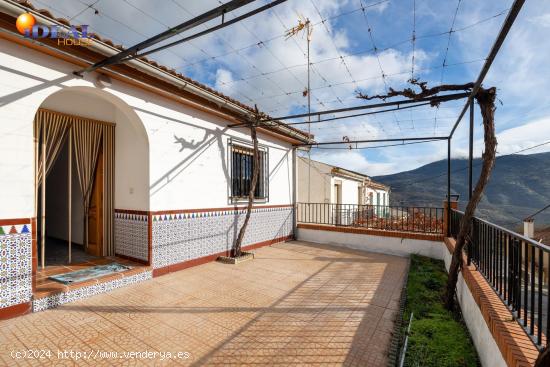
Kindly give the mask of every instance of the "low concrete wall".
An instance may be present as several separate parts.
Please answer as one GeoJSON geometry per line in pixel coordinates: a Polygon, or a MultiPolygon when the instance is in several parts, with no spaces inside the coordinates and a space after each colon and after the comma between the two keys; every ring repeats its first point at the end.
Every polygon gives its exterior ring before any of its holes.
{"type": "MultiPolygon", "coordinates": [[[[501,367],[507,365],[497,344],[470,290],[466,284],[462,272],[458,275],[457,288],[457,296],[465,323],[470,333],[481,362],[482,366],[487,367],[501,367]]],[[[445,254],[444,258],[445,266],[448,272],[450,266],[452,255],[445,246],[445,254]]]]}
{"type": "Polygon", "coordinates": [[[372,235],[353,233],[329,231],[297,228],[297,237],[298,240],[331,245],[373,252],[388,254],[405,257],[416,254],[442,260],[447,252],[446,248],[442,242],[425,240],[394,237],[388,237],[372,235]]]}

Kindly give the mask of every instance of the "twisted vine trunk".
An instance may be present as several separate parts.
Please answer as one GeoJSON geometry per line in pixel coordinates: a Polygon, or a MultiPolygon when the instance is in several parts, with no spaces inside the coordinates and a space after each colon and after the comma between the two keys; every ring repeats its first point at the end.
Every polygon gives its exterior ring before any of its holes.
{"type": "Polygon", "coordinates": [[[484,134],[484,152],[482,155],[482,166],[480,176],[477,182],[471,198],[468,203],[462,220],[460,224],[460,229],[456,241],[456,243],[451,262],[445,296],[445,307],[450,310],[454,308],[454,303],[458,274],[463,265],[463,250],[467,242],[471,228],[472,220],[477,206],[482,196],[484,190],[489,180],[495,162],[497,141],[495,134],[494,117],[495,108],[496,88],[485,89],[481,88],[475,97],[479,104],[483,120],[484,134]]]}
{"type": "Polygon", "coordinates": [[[541,351],[535,363],[534,367],[545,367],[550,366],[550,347],[547,346],[546,348],[541,351]]]}
{"type": "Polygon", "coordinates": [[[237,239],[233,248],[232,255],[233,257],[237,257],[241,256],[242,248],[242,243],[250,217],[255,195],[255,190],[259,174],[259,153],[257,136],[256,127],[253,123],[250,127],[251,131],[251,137],[253,144],[253,169],[251,182],[248,200],[247,210],[246,214],[245,219],[240,229],[237,239]]]}

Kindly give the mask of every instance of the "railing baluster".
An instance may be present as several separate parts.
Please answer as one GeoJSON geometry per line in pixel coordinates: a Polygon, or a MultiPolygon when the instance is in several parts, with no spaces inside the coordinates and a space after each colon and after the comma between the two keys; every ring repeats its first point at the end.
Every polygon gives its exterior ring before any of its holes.
{"type": "Polygon", "coordinates": [[[484,274],[485,272],[485,223],[481,223],[479,238],[480,252],[479,257],[480,255],[479,263],[479,267],[484,274]]]}
{"type": "MultiPolygon", "coordinates": [[[[535,314],[534,316],[535,308],[535,247],[531,246],[530,260],[531,269],[530,272],[530,290],[529,288],[530,296],[530,330],[531,336],[534,332],[534,322],[535,314]]],[[[527,302],[525,302],[525,314],[528,311],[527,302]]],[[[528,251],[529,247],[527,243],[525,243],[526,252],[528,251]]],[[[525,290],[527,294],[527,287],[525,290]]],[[[527,267],[527,261],[526,263],[526,269],[527,267]]],[[[527,272],[527,268],[526,271],[527,272]]]]}
{"type": "Polygon", "coordinates": [[[484,223],[482,226],[482,264],[481,268],[483,273],[486,273],[486,230],[486,226],[484,223]]]}
{"type": "MultiPolygon", "coordinates": [[[[550,271],[548,271],[547,278],[547,299],[546,306],[547,304],[546,330],[545,337],[546,335],[546,345],[550,347],[550,271]]],[[[548,266],[550,270],[550,263],[549,262],[548,266]]],[[[549,259],[550,261],[550,256],[549,259]]]]}
{"type": "Polygon", "coordinates": [[[513,250],[512,240],[508,234],[508,239],[507,243],[508,253],[507,262],[508,276],[506,277],[508,284],[508,306],[513,306],[514,293],[512,290],[512,285],[515,282],[511,279],[514,275],[513,268],[514,261],[513,256],[513,250]]]}
{"type": "MultiPolygon", "coordinates": [[[[513,243],[514,253],[514,277],[513,286],[514,300],[513,309],[518,312],[518,302],[522,302],[520,297],[518,301],[518,289],[521,284],[521,279],[519,278],[522,274],[518,274],[518,260],[521,265],[521,259],[519,259],[518,242],[515,238],[512,242],[513,243]]],[[[520,316],[521,309],[519,309],[518,318],[522,317],[520,316]]]]}
{"type": "Polygon", "coordinates": [[[504,300],[508,302],[506,304],[510,305],[510,291],[509,287],[510,283],[508,279],[510,276],[510,261],[508,261],[508,254],[510,253],[509,248],[510,250],[510,243],[507,233],[504,237],[504,273],[505,271],[504,280],[504,300]]]}
{"type": "Polygon", "coordinates": [[[491,260],[490,264],[491,268],[491,284],[495,284],[495,232],[496,228],[491,227],[491,230],[489,231],[490,251],[491,260]]]}
{"type": "MultiPolygon", "coordinates": [[[[542,345],[542,318],[543,314],[542,303],[543,292],[542,294],[543,283],[544,255],[543,250],[539,247],[538,276],[538,281],[537,298],[538,302],[537,325],[537,340],[540,345],[542,345]]],[[[547,309],[547,318],[550,316],[547,309]]]]}
{"type": "Polygon", "coordinates": [[[493,270],[493,274],[492,278],[493,278],[492,284],[493,282],[493,287],[498,288],[498,258],[497,253],[498,245],[497,236],[498,230],[497,228],[493,228],[492,235],[492,248],[493,270]]]}
{"type": "Polygon", "coordinates": [[[426,214],[425,209],[426,209],[425,207],[421,209],[423,209],[423,230],[425,234],[426,231],[426,214]]]}
{"type": "MultiPolygon", "coordinates": [[[[523,253],[525,257],[523,266],[525,267],[524,273],[523,286],[523,305],[524,310],[523,319],[523,323],[527,328],[527,324],[529,312],[529,301],[528,303],[529,297],[529,248],[526,242],[521,241],[522,249],[523,253]]],[[[531,273],[531,280],[534,281],[533,274],[534,269],[531,273]]],[[[531,307],[533,307],[534,300],[531,298],[531,307]]],[[[533,321],[533,316],[531,313],[531,324],[533,321]]],[[[533,283],[531,283],[531,292],[533,289],[533,283]]],[[[531,256],[531,261],[533,261],[533,256],[531,256]]]]}
{"type": "Polygon", "coordinates": [[[517,300],[517,307],[516,307],[518,314],[518,318],[521,318],[521,278],[522,274],[521,269],[522,260],[521,241],[520,241],[516,239],[515,242],[515,246],[517,255],[516,268],[516,275],[517,279],[516,284],[516,295],[515,299],[517,300]]]}
{"type": "Polygon", "coordinates": [[[499,253],[498,259],[499,257],[498,263],[499,267],[498,274],[498,286],[499,294],[502,298],[503,292],[503,240],[503,232],[499,230],[498,243],[498,255],[499,253]]]}

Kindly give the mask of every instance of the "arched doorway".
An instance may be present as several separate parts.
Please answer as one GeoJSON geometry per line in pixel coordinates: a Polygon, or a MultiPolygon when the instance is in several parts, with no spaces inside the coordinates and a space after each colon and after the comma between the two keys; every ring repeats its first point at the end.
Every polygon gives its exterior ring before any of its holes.
{"type": "Polygon", "coordinates": [[[86,87],[69,87],[54,93],[43,101],[35,118],[35,127],[36,216],[38,221],[37,252],[40,266],[73,264],[99,257],[114,256],[116,252],[114,217],[115,208],[138,210],[149,210],[149,159],[147,134],[140,119],[130,106],[114,95],[98,88],[86,87]]]}

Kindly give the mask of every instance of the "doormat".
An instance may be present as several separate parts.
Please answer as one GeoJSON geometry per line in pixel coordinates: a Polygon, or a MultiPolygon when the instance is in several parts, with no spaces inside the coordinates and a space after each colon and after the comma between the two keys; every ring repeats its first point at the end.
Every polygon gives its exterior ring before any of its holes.
{"type": "Polygon", "coordinates": [[[66,284],[72,284],[81,282],[116,273],[122,272],[131,269],[132,267],[114,262],[109,264],[103,265],[98,265],[89,268],[62,274],[50,276],[47,278],[66,284]]]}

